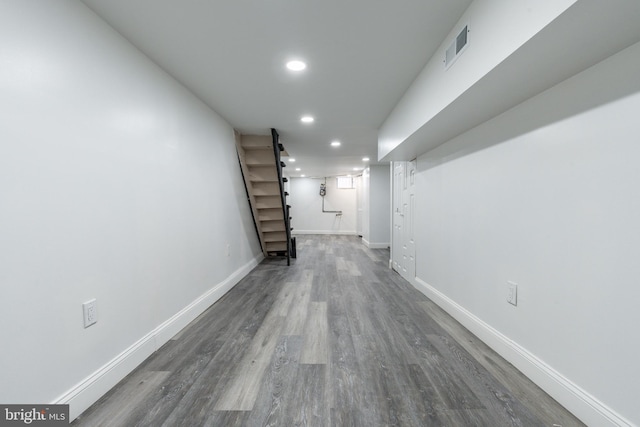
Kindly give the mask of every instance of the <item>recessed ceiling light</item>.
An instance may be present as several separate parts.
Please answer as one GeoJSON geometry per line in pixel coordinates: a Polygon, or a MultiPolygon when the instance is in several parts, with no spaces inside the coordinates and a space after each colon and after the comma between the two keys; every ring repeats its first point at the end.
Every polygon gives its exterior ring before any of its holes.
{"type": "Polygon", "coordinates": [[[368,157],[364,157],[363,159],[362,157],[362,161],[367,162],[370,160],[368,157]]]}
{"type": "Polygon", "coordinates": [[[302,116],[300,120],[304,123],[310,123],[314,122],[314,118],[311,116],[302,116]]]}
{"type": "Polygon", "coordinates": [[[301,168],[295,168],[295,171],[301,171],[301,168]]]}
{"type": "Polygon", "coordinates": [[[340,141],[336,141],[338,140],[331,142],[331,146],[336,147],[340,146],[341,145],[340,141]]]}
{"type": "Polygon", "coordinates": [[[302,174],[303,175],[299,175],[302,177],[306,177],[306,175],[302,174]]]}
{"type": "Polygon", "coordinates": [[[291,162],[295,162],[297,160],[294,158],[289,158],[290,163],[291,162]]]}
{"type": "Polygon", "coordinates": [[[287,68],[292,71],[300,71],[305,70],[307,66],[305,62],[298,60],[292,60],[288,62],[287,61],[286,66],[287,68]]]}
{"type": "Polygon", "coordinates": [[[362,169],[363,168],[358,167],[354,167],[353,169],[354,171],[358,171],[362,169]]]}

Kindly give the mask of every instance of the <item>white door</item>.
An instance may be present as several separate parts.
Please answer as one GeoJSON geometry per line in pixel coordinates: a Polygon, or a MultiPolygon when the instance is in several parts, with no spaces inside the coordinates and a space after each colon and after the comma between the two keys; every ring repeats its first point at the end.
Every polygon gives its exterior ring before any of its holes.
{"type": "Polygon", "coordinates": [[[403,205],[402,196],[403,198],[403,189],[405,178],[405,162],[393,162],[393,190],[392,205],[393,213],[392,246],[391,250],[392,254],[393,269],[402,274],[403,264],[403,233],[402,229],[404,225],[404,214],[402,209],[403,205]]]}
{"type": "Polygon", "coordinates": [[[415,276],[416,265],[415,256],[415,240],[414,231],[415,209],[415,186],[416,160],[409,162],[393,162],[394,171],[393,180],[393,222],[392,253],[393,269],[399,273],[404,278],[413,283],[415,276]]]}
{"type": "Polygon", "coordinates": [[[415,185],[416,159],[410,162],[406,162],[405,169],[403,190],[402,203],[403,220],[402,233],[402,251],[403,261],[402,274],[405,279],[411,282],[414,280],[416,267],[415,258],[415,240],[414,231],[415,209],[415,185]]]}

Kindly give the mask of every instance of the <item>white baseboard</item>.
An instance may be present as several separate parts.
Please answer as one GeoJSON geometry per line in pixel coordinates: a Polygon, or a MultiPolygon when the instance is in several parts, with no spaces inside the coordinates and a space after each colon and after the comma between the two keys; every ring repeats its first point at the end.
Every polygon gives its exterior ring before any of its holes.
{"type": "Polygon", "coordinates": [[[363,238],[362,240],[363,242],[368,248],[373,249],[384,249],[389,248],[390,244],[388,243],[376,243],[370,242],[367,240],[363,238]]]}
{"type": "Polygon", "coordinates": [[[414,285],[418,290],[442,308],[485,343],[522,372],[535,383],[587,425],[608,427],[633,426],[633,424],[551,367],[533,354],[486,323],[445,295],[416,276],[414,285]]]}
{"type": "Polygon", "coordinates": [[[355,231],[350,231],[330,230],[296,230],[292,231],[292,235],[357,235],[355,231]]]}
{"type": "Polygon", "coordinates": [[[234,272],[222,282],[217,284],[173,316],[151,331],[92,374],[77,384],[55,400],[52,404],[70,404],[70,420],[73,420],[94,403],[154,352],[167,342],[231,289],[256,266],[264,259],[262,253],[259,256],[251,260],[234,272]]]}

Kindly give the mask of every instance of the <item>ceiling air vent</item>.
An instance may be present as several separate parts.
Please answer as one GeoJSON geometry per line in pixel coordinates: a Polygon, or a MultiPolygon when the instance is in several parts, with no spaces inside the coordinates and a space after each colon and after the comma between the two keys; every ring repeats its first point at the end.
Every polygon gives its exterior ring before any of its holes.
{"type": "Polygon", "coordinates": [[[464,51],[468,43],[468,34],[469,32],[468,25],[465,25],[448,47],[445,54],[445,60],[444,60],[446,69],[448,69],[455,61],[464,51]]]}

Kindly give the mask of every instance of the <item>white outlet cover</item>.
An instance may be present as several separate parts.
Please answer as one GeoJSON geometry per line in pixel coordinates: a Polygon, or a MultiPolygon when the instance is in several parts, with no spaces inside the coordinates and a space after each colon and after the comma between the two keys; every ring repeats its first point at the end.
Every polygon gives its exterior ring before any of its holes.
{"type": "Polygon", "coordinates": [[[86,328],[96,323],[97,321],[97,310],[96,299],[94,299],[87,301],[83,303],[83,311],[84,327],[86,328]]]}

